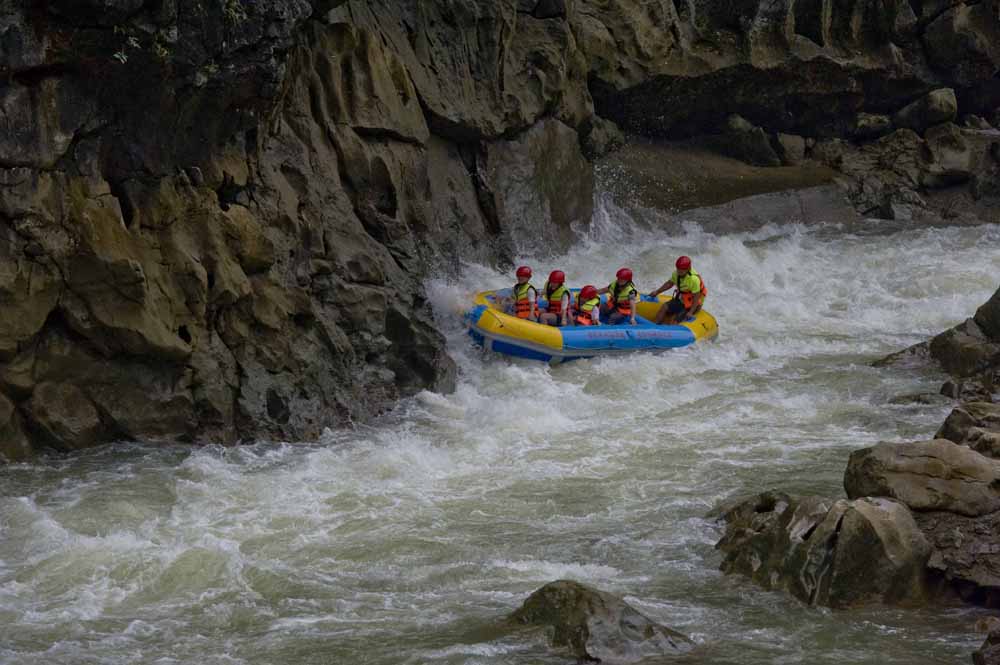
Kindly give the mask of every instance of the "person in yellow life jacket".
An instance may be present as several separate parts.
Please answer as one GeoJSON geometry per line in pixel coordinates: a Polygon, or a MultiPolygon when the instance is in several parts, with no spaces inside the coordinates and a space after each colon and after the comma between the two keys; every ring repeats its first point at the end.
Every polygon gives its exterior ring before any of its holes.
{"type": "Polygon", "coordinates": [[[616,279],[608,287],[598,290],[598,294],[609,294],[608,302],[603,306],[602,310],[605,315],[609,325],[614,325],[622,323],[627,319],[631,325],[636,325],[636,304],[639,295],[638,291],[632,281],[633,274],[630,268],[620,268],[616,274],[616,279]]]}
{"type": "Polygon", "coordinates": [[[691,259],[686,256],[681,256],[677,260],[675,265],[676,269],[669,280],[649,295],[655,297],[673,287],[677,287],[673,299],[663,304],[657,313],[654,323],[662,324],[669,315],[672,324],[679,323],[696,314],[701,308],[707,293],[704,281],[698,273],[692,269],[691,259]]]}
{"type": "Polygon", "coordinates": [[[573,320],[576,325],[584,326],[595,325],[600,326],[600,298],[598,294],[598,290],[592,285],[587,285],[582,288],[578,294],[573,312],[573,320]]]}
{"type": "Polygon", "coordinates": [[[571,295],[569,290],[565,285],[565,273],[560,270],[553,270],[543,289],[544,296],[548,303],[547,310],[540,315],[540,323],[553,326],[567,326],[570,321],[570,309],[571,295]]]}
{"type": "Polygon", "coordinates": [[[516,272],[517,281],[513,288],[512,304],[508,307],[508,311],[520,318],[536,322],[538,313],[536,302],[537,296],[536,288],[531,285],[530,280],[532,276],[531,268],[527,266],[520,266],[516,272]]]}

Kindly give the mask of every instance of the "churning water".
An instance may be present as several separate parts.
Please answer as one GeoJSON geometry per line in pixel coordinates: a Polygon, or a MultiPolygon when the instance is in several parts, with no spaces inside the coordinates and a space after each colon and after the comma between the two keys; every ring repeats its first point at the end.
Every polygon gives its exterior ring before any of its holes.
{"type": "Polygon", "coordinates": [[[632,229],[606,207],[591,240],[557,261],[532,261],[539,284],[551,268],[566,269],[571,284],[606,284],[620,265],[631,265],[644,292],[664,282],[678,253],[691,254],[711,290],[707,306],[721,322],[718,342],[659,355],[642,354],[551,367],[487,356],[472,347],[453,312],[470,290],[506,285],[512,279],[481,266],[467,266],[461,281],[428,285],[462,376],[453,395],[424,394],[403,404],[378,426],[328,433],[319,443],[231,448],[121,445],[0,470],[0,663],[565,664],[537,633],[503,633],[495,623],[547,581],[569,577],[620,594],[658,621],[691,635],[703,647],[685,663],[963,663],[983,639],[974,633],[975,609],[832,611],[810,607],[717,572],[719,527],[704,516],[723,499],[771,488],[838,496],[849,451],[883,440],[905,441],[932,435],[950,407],[899,403],[898,395],[936,391],[943,378],[931,369],[873,369],[869,362],[956,324],[990,296],[1000,279],[1000,227],[925,229],[861,236],[836,228],[775,227],[724,237],[694,227],[673,235],[632,229]]]}

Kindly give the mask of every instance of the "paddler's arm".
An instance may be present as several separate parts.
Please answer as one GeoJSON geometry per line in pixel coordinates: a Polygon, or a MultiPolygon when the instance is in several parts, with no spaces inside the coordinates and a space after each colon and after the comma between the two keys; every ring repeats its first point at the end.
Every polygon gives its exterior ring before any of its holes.
{"type": "Polygon", "coordinates": [[[668,279],[662,286],[650,293],[650,297],[655,297],[667,290],[674,287],[674,283],[668,279]]]}
{"type": "Polygon", "coordinates": [[[630,325],[637,325],[636,317],[638,294],[636,291],[632,291],[629,295],[630,307],[630,325]]]}
{"type": "Polygon", "coordinates": [[[566,326],[567,324],[569,307],[570,297],[568,293],[564,293],[561,300],[561,325],[566,326]]]}
{"type": "Polygon", "coordinates": [[[529,311],[530,313],[528,319],[533,322],[537,322],[536,309],[536,292],[534,288],[528,289],[528,298],[530,310],[529,311]]]}

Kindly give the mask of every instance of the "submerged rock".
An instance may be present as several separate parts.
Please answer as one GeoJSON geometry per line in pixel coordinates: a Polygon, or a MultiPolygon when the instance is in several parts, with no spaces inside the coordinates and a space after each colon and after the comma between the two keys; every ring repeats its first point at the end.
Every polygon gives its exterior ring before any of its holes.
{"type": "Polygon", "coordinates": [[[631,663],[650,658],[683,654],[693,648],[693,643],[684,635],[654,622],[617,596],[572,581],[560,580],[546,585],[534,592],[509,619],[519,625],[552,628],[552,646],[568,648],[575,657],[585,661],[612,663],[631,663]]]}
{"type": "Polygon", "coordinates": [[[812,496],[799,497],[777,492],[764,492],[725,512],[726,532],[716,547],[724,553],[722,572],[743,574],[768,589],[784,589],[808,604],[847,607],[877,603],[914,604],[922,602],[926,595],[925,566],[931,550],[905,505],[888,499],[865,498],[854,501],[835,501],[812,496]]]}
{"type": "Polygon", "coordinates": [[[891,497],[918,511],[947,511],[975,517],[1000,510],[1000,461],[993,460],[969,448],[944,439],[935,439],[911,443],[880,443],[875,446],[854,451],[850,457],[844,479],[844,486],[848,496],[853,499],[861,497],[891,497]]]}

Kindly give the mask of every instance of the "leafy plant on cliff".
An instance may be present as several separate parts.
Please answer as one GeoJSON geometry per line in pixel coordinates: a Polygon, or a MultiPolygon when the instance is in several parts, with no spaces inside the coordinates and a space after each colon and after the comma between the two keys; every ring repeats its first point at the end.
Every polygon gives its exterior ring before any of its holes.
{"type": "Polygon", "coordinates": [[[231,24],[238,25],[247,19],[248,15],[245,8],[240,0],[223,0],[223,11],[227,21],[231,24]]]}

